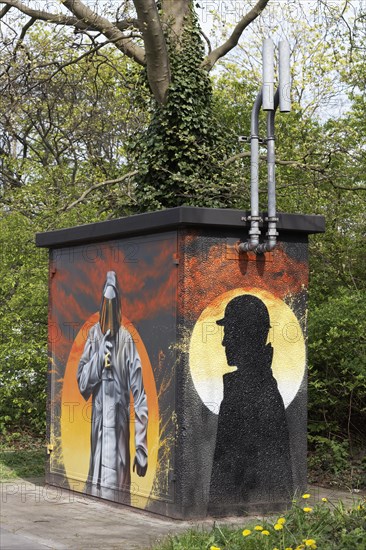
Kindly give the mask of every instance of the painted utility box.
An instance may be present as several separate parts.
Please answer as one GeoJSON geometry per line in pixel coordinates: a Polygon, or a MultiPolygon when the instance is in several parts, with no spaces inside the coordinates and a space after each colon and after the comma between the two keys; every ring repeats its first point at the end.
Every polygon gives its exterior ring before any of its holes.
{"type": "Polygon", "coordinates": [[[248,238],[247,212],[182,207],[37,235],[37,245],[50,248],[49,293],[49,363],[48,414],[49,460],[47,474],[48,483],[177,518],[188,518],[282,509],[306,483],[307,384],[306,379],[306,336],[308,265],[308,234],[325,231],[323,217],[279,214],[279,242],[275,251],[262,255],[239,252],[239,244],[248,238]]]}

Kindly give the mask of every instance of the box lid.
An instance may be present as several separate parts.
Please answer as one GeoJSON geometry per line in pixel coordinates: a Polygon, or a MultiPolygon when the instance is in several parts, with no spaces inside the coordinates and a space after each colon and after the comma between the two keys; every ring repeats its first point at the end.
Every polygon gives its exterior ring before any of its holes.
{"type": "MultiPolygon", "coordinates": [[[[36,234],[36,246],[54,248],[113,239],[121,237],[166,231],[187,226],[241,229],[247,231],[250,227],[249,212],[231,209],[217,209],[182,206],[175,208],[124,217],[111,220],[83,225],[36,234]]],[[[325,220],[323,216],[317,215],[309,215],[278,213],[279,220],[277,226],[279,233],[281,231],[306,234],[321,233],[325,231],[325,220]]],[[[263,222],[259,225],[265,228],[267,223],[263,222]]],[[[264,221],[267,214],[263,213],[261,217],[264,221]]]]}

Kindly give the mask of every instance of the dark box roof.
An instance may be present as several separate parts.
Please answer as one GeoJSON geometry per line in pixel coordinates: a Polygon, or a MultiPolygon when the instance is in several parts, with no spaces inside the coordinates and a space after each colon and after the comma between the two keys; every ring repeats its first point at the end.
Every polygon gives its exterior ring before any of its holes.
{"type": "MultiPolygon", "coordinates": [[[[148,234],[189,226],[234,229],[249,229],[250,223],[247,219],[250,213],[244,211],[229,209],[216,209],[192,207],[179,207],[160,211],[135,215],[112,220],[73,227],[42,233],[36,234],[36,245],[40,247],[61,247],[81,244],[133,235],[148,234]]],[[[303,234],[320,233],[325,232],[325,221],[323,216],[315,215],[306,215],[278,213],[279,221],[277,225],[279,232],[283,231],[303,234]]],[[[261,216],[265,220],[265,213],[261,216]]],[[[260,225],[265,227],[265,223],[260,225]]]]}

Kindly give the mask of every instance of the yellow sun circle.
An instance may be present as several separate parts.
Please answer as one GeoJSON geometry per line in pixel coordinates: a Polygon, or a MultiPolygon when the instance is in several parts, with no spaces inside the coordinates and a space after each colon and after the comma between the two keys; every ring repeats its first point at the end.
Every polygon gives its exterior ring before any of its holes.
{"type": "MultiPolygon", "coordinates": [[[[61,456],[55,457],[52,471],[57,472],[57,458],[63,465],[66,477],[74,490],[83,491],[89,468],[92,397],[86,403],[80,394],[77,382],[77,369],[85,344],[89,329],[99,320],[99,313],[94,313],[79,331],[73,343],[66,366],[61,397],[61,456]]],[[[152,367],[142,339],[136,329],[128,319],[123,318],[123,325],[131,333],[141,360],[144,386],[147,397],[148,407],[148,429],[147,433],[148,455],[148,468],[145,477],[139,477],[136,472],[131,472],[131,493],[135,507],[144,508],[148,501],[156,474],[159,445],[159,420],[158,399],[152,367]]],[[[135,455],[134,430],[134,416],[133,401],[131,395],[131,415],[130,454],[132,465],[135,455]]]]}
{"type": "Polygon", "coordinates": [[[306,361],[306,354],[304,336],[299,322],[291,308],[282,300],[268,292],[257,288],[248,289],[238,288],[220,295],[207,306],[198,319],[194,327],[190,341],[189,358],[190,370],[195,388],[203,403],[213,412],[218,414],[223,395],[223,374],[235,371],[237,367],[229,367],[226,359],[225,350],[222,345],[223,333],[223,327],[216,324],[217,320],[223,318],[226,306],[235,297],[246,294],[254,295],[263,301],[269,312],[271,327],[267,341],[272,344],[274,351],[272,365],[272,371],[286,407],[290,404],[298,392],[305,373],[306,361]]]}

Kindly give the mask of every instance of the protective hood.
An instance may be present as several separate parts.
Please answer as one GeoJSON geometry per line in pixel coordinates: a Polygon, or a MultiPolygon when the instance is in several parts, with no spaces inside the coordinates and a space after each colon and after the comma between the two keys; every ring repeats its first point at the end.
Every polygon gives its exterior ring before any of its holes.
{"type": "Polygon", "coordinates": [[[107,274],[106,281],[104,286],[100,308],[100,325],[103,335],[110,329],[111,337],[115,336],[118,332],[121,322],[121,315],[120,294],[116,275],[114,271],[109,271],[107,274]]]}

